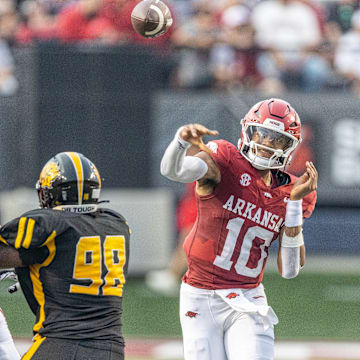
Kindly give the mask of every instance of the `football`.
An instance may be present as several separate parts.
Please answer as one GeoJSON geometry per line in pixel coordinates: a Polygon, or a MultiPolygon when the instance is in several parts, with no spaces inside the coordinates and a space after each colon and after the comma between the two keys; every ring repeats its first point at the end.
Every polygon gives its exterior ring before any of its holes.
{"type": "Polygon", "coordinates": [[[172,16],[170,10],[166,4],[160,0],[141,0],[134,8],[131,14],[131,22],[134,29],[137,33],[146,38],[153,38],[159,36],[163,34],[169,29],[173,22],[172,16]]]}

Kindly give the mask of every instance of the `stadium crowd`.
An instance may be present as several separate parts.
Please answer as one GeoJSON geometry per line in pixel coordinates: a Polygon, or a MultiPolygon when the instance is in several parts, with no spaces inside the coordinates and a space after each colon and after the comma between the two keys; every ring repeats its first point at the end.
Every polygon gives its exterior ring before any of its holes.
{"type": "Polygon", "coordinates": [[[260,90],[268,94],[274,93],[279,94],[292,89],[300,89],[307,92],[328,89],[349,89],[360,96],[360,19],[359,0],[204,0],[165,0],[173,12],[174,24],[166,34],[155,39],[146,39],[135,33],[131,26],[130,15],[133,8],[139,0],[0,0],[0,95],[14,94],[18,85],[14,72],[16,65],[11,51],[16,47],[29,46],[37,42],[56,41],[63,43],[89,42],[108,46],[136,43],[154,47],[173,56],[176,64],[169,86],[194,89],[237,87],[260,90]]]}

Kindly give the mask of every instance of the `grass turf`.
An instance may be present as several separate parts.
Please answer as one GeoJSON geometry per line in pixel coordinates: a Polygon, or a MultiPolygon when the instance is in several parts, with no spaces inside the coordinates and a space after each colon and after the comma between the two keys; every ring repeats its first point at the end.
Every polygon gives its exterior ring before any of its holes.
{"type": "MultiPolygon", "coordinates": [[[[265,275],[263,283],[265,287],[269,304],[273,307],[279,318],[279,323],[275,328],[277,339],[322,340],[326,339],[349,340],[359,340],[360,335],[360,279],[358,275],[302,273],[297,279],[285,280],[275,273],[270,273],[265,275]]],[[[124,312],[123,319],[125,336],[140,337],[178,337],[182,335],[178,318],[178,298],[161,296],[154,293],[146,287],[141,279],[130,278],[126,286],[124,301],[124,312]]],[[[27,306],[21,291],[11,295],[7,293],[7,288],[11,283],[3,280],[0,285],[0,305],[6,316],[12,335],[18,337],[31,337],[34,318],[27,306]]]]}

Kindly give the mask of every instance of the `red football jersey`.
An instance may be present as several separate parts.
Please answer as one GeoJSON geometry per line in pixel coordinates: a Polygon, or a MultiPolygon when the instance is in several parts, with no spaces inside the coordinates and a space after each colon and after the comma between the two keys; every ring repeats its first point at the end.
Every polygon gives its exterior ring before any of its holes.
{"type": "MultiPolygon", "coordinates": [[[[272,186],[267,186],[256,169],[243,157],[235,146],[224,140],[211,141],[208,145],[212,152],[211,156],[221,171],[221,181],[215,188],[214,192],[207,196],[197,196],[197,206],[198,216],[194,226],[185,241],[184,246],[188,263],[188,270],[183,279],[187,283],[196,287],[208,289],[237,288],[253,288],[258,286],[262,280],[270,245],[278,238],[280,230],[284,223],[286,210],[286,203],[289,198],[292,187],[297,177],[281,171],[273,171],[272,186]]],[[[315,206],[316,198],[316,191],[303,198],[303,216],[306,218],[310,216],[315,206]]]]}

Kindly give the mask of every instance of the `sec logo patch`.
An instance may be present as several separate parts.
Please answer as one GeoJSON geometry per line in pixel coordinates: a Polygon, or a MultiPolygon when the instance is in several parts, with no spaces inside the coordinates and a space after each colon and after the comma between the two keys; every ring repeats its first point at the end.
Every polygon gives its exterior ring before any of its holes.
{"type": "Polygon", "coordinates": [[[245,173],[241,175],[240,180],[240,184],[243,186],[249,186],[251,181],[251,176],[249,174],[245,173]]]}

